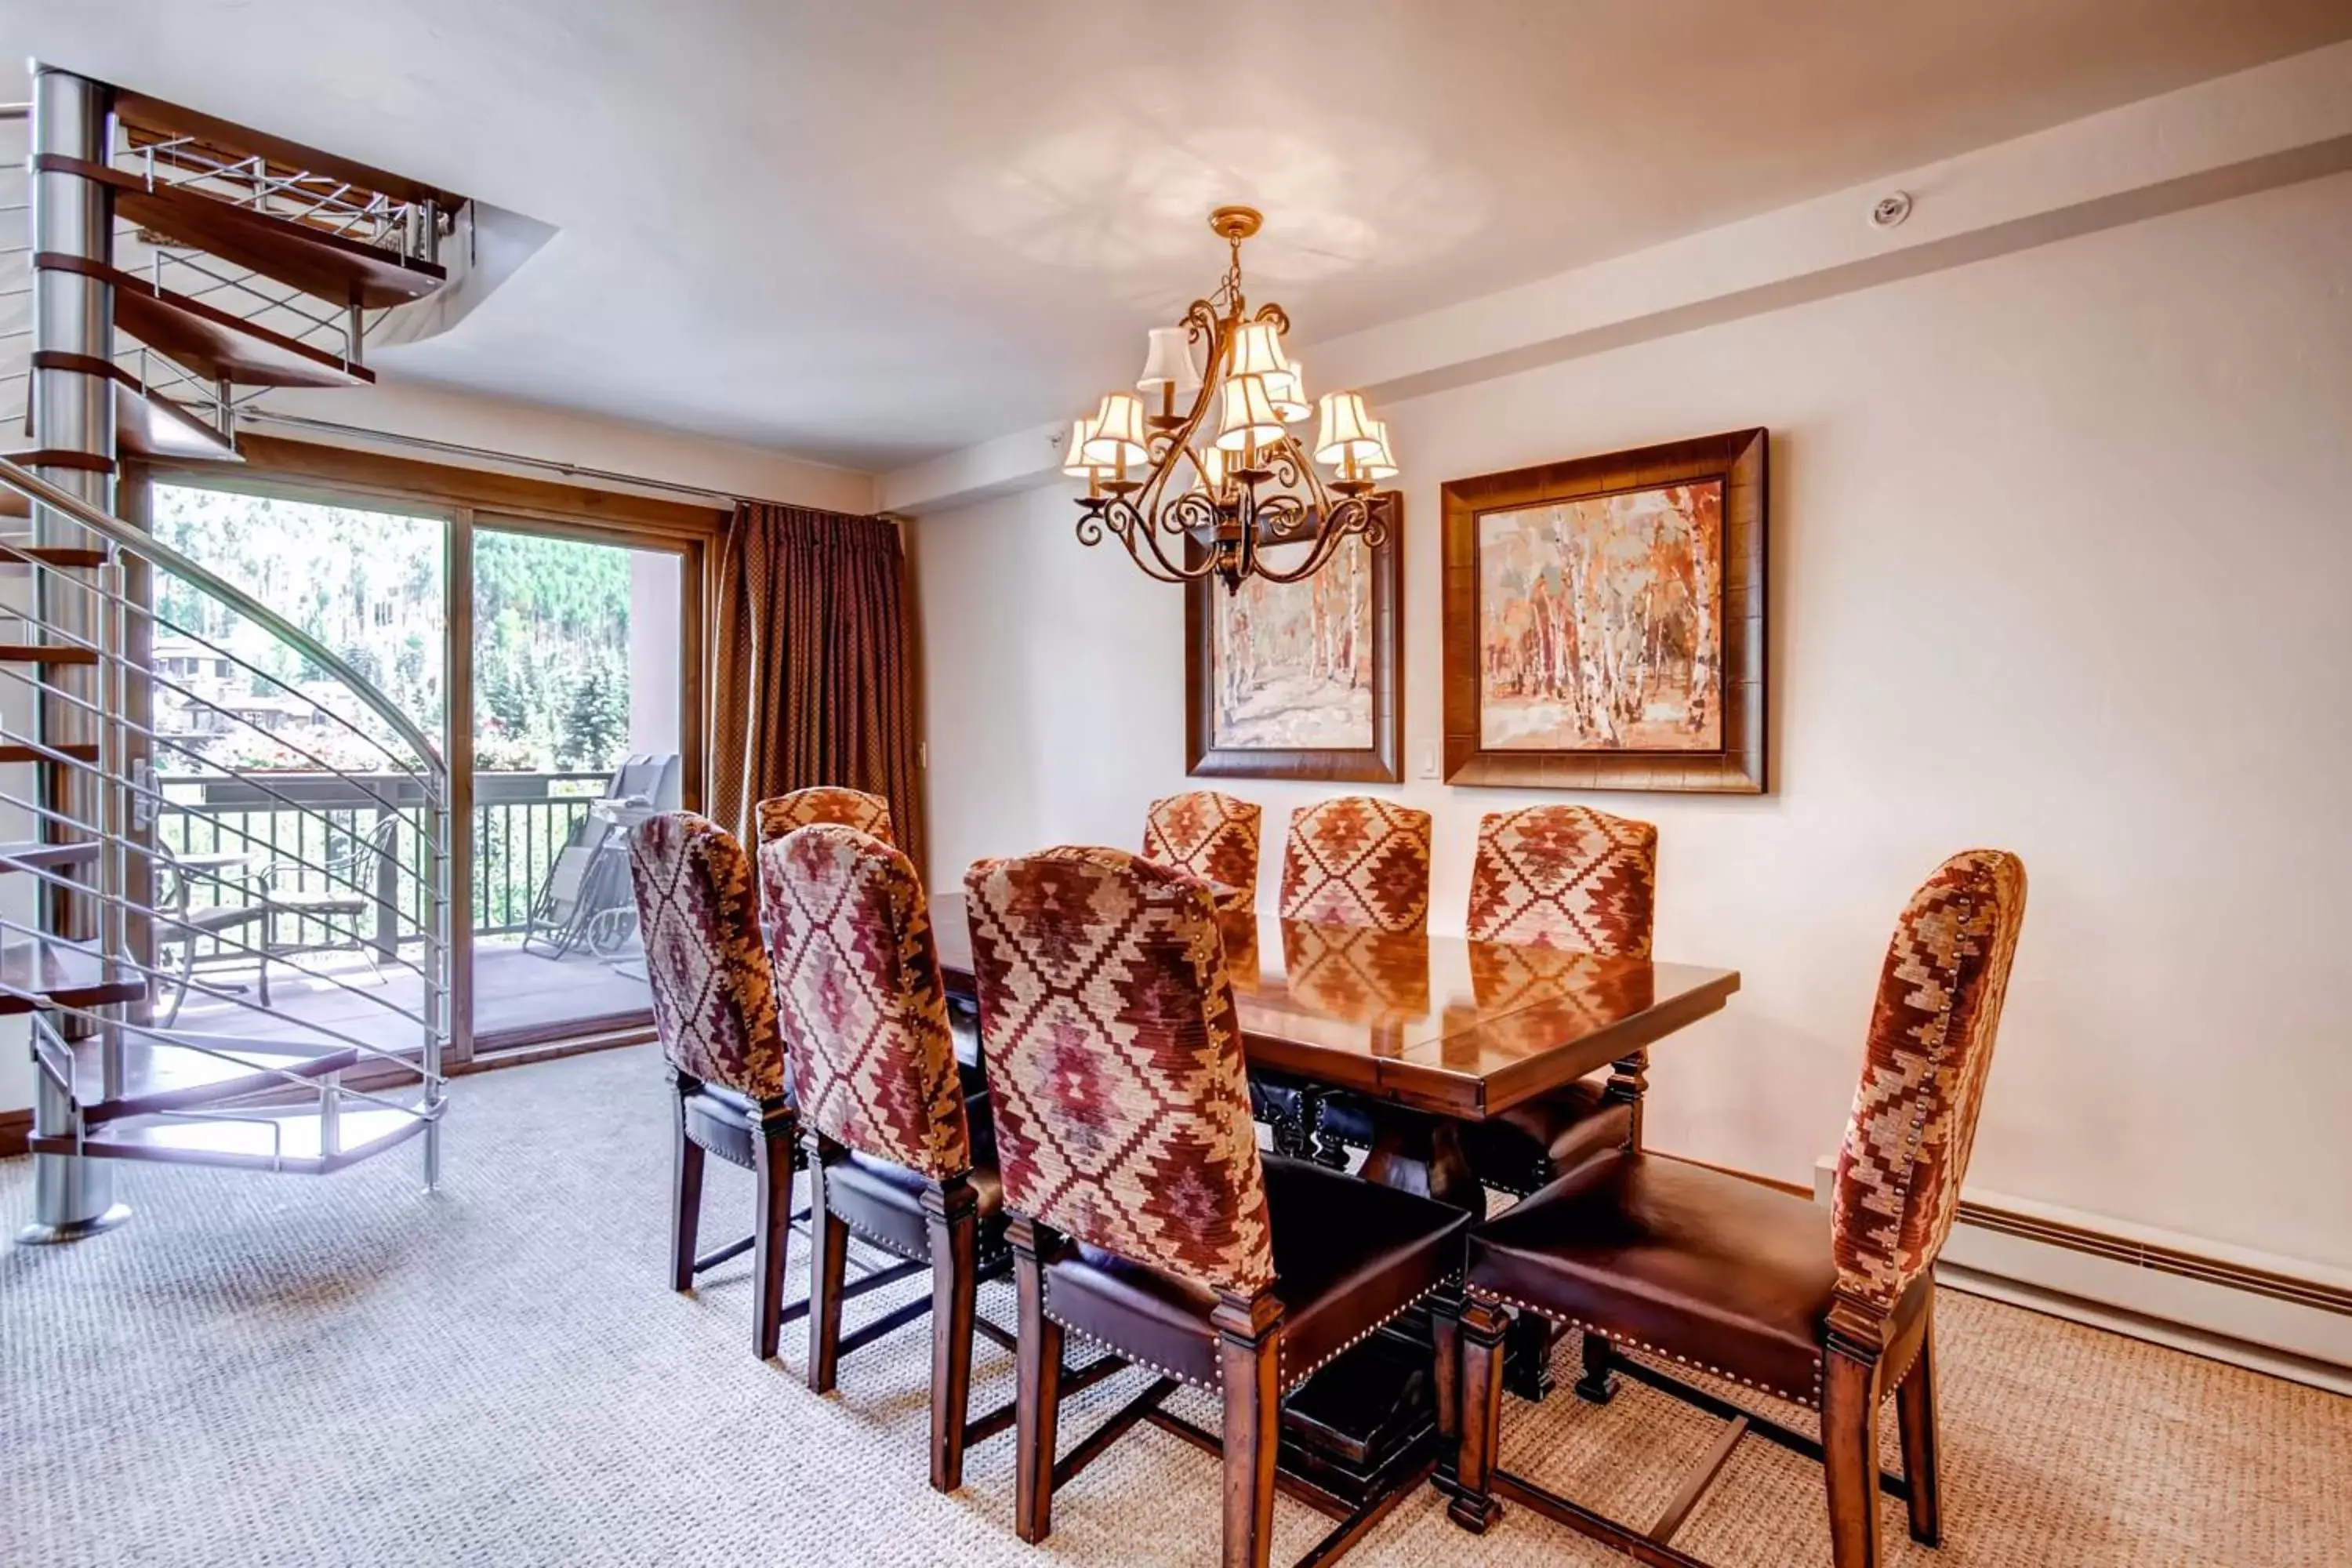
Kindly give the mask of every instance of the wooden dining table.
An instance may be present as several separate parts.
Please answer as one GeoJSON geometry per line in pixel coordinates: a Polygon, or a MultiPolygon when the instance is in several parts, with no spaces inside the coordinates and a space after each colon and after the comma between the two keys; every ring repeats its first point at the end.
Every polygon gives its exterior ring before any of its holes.
{"type": "MultiPolygon", "coordinates": [[[[1220,917],[1247,1064],[1355,1096],[1371,1111],[1372,1146],[1359,1174],[1484,1214],[1485,1194],[1461,1151],[1460,1128],[1503,1113],[1606,1068],[1611,1095],[1632,1104],[1637,1140],[1649,1047],[1723,1006],[1740,984],[1737,971],[1433,935],[1404,935],[1284,919],[1245,909],[1220,917]]],[[[1423,1456],[1433,1438],[1428,1325],[1402,1321],[1320,1372],[1286,1402],[1283,1463],[1340,1497],[1368,1495],[1423,1456]]],[[[961,892],[934,898],[931,917],[944,983],[951,996],[972,997],[971,943],[961,892]]]]}

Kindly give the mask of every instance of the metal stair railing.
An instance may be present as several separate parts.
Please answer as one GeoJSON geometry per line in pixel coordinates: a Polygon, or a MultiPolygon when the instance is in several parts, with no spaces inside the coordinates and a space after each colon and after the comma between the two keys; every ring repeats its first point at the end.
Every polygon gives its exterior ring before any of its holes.
{"type": "Polygon", "coordinates": [[[99,668],[97,701],[52,682],[47,660],[0,661],[0,675],[44,706],[82,711],[99,729],[96,747],[71,752],[36,735],[0,734],[52,775],[93,778],[101,809],[79,816],[59,802],[70,790],[0,791],[0,803],[37,821],[42,841],[100,845],[96,886],[61,867],[15,859],[0,849],[0,866],[97,914],[98,938],[79,942],[0,913],[0,947],[28,945],[42,959],[70,949],[139,1000],[89,1002],[18,974],[0,980],[0,994],[35,1011],[33,1052],[38,1070],[73,1102],[71,1128],[37,1140],[37,1152],[128,1153],[115,1128],[132,1123],[267,1126],[268,1154],[255,1153],[260,1135],[211,1153],[205,1139],[158,1138],[136,1157],[322,1171],[400,1140],[379,1131],[346,1146],[341,1120],[346,1100],[389,1113],[423,1136],[427,1185],[436,1182],[449,1034],[450,824],[447,764],[420,726],[331,647],[199,563],[12,462],[0,458],[0,486],[112,546],[114,556],[100,566],[53,563],[32,551],[0,545],[0,561],[22,563],[52,589],[91,596],[98,635],[81,635],[5,607],[31,642],[99,668]],[[152,872],[170,854],[156,837],[174,808],[141,755],[173,750],[269,801],[268,813],[297,824],[293,851],[272,837],[264,852],[359,908],[391,917],[393,975],[371,990],[272,941],[278,919],[337,921],[272,907],[263,889],[255,941],[202,923],[205,910],[157,908],[152,872]],[[289,748],[318,769],[299,777],[331,780],[415,830],[422,850],[417,865],[403,864],[396,825],[383,843],[392,901],[356,871],[340,872],[304,854],[305,834],[315,827],[328,849],[350,825],[272,782],[271,770],[219,763],[189,740],[139,720],[162,689],[284,746],[287,741],[193,687],[155,673],[137,659],[124,628],[139,620],[193,639],[244,675],[306,706],[310,721],[361,741],[392,764],[358,773],[310,747],[289,748]],[[258,627],[356,704],[354,715],[162,615],[127,586],[125,558],[135,558],[258,627]],[[202,936],[220,956],[298,976],[317,998],[359,997],[360,1012],[315,1016],[298,999],[276,1005],[195,977],[193,945],[180,973],[164,969],[158,950],[202,936]],[[151,1058],[201,1059],[227,1089],[218,1101],[205,1101],[203,1085],[143,1089],[125,1075],[125,1052],[133,1043],[151,1058]],[[145,1014],[165,985],[216,1006],[244,1026],[156,1026],[145,1014]],[[299,1093],[314,1109],[300,1159],[288,1153],[284,1099],[299,1093]],[[406,1090],[343,1083],[344,1068],[362,1065],[415,1081],[406,1090]],[[413,1005],[391,994],[404,974],[416,981],[413,1005]],[[122,1107],[121,1123],[89,1119],[101,1104],[122,1107]],[[98,1057],[95,1094],[89,1081],[93,1041],[98,1057]]]}

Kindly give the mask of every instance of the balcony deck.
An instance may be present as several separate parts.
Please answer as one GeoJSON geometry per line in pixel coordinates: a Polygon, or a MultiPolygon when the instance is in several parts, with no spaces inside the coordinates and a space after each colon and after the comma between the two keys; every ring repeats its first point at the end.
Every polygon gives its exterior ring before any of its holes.
{"type": "MultiPolygon", "coordinates": [[[[333,978],[313,978],[281,962],[271,966],[271,1006],[286,1019],[255,1013],[254,965],[200,969],[199,985],[246,988],[230,999],[191,994],[177,1021],[182,1029],[215,1029],[253,1038],[316,1038],[320,1026],[380,1048],[406,1050],[417,1044],[417,1026],[391,1009],[421,1012],[422,982],[405,968],[386,964],[380,979],[356,953],[314,952],[294,961],[333,978]]],[[[605,959],[580,951],[561,959],[522,951],[515,938],[478,937],[475,970],[475,1037],[488,1048],[572,1032],[589,1021],[646,1013],[648,1005],[640,952],[634,947],[605,959]]]]}

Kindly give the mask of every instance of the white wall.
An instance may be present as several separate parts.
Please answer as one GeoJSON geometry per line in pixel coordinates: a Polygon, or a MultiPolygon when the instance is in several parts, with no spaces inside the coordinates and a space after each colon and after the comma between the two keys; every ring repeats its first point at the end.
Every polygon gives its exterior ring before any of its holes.
{"type": "MultiPolygon", "coordinates": [[[[262,405],[268,410],[384,432],[703,488],[726,493],[863,515],[874,510],[874,483],[871,475],[804,460],[765,448],[703,438],[681,432],[397,381],[396,349],[384,354],[386,380],[366,388],[275,392],[262,405]]],[[[394,454],[425,460],[496,468],[499,465],[388,447],[394,454]]],[[[268,436],[309,438],[300,430],[258,426],[268,436]]],[[[519,470],[544,479],[545,469],[519,470]]]]}
{"type": "MultiPolygon", "coordinates": [[[[1727,1010],[1655,1052],[1650,1138],[1658,1147],[1801,1183],[1843,1126],[1886,931],[1910,888],[1948,851],[1987,843],[2022,854],[2032,900],[1970,1186],[2321,1265],[2352,1266],[2352,999],[2345,988],[2352,841],[2338,798],[2352,764],[2352,176],[2337,175],[1390,406],[1407,475],[1405,710],[1410,764],[1439,732],[1438,487],[1444,479],[1759,423],[1771,426],[1773,794],[1759,799],[1584,795],[1662,827],[1660,954],[1739,967],[1745,988],[1727,1010]]],[[[1066,840],[1133,844],[1149,798],[1183,787],[1181,592],[1146,582],[1114,547],[1081,548],[1068,491],[1055,487],[925,517],[918,524],[935,884],[954,883],[971,858],[1066,840]]],[[[1458,930],[1477,816],[1544,795],[1414,780],[1392,792],[1437,814],[1437,923],[1458,930]]],[[[1271,808],[1261,895],[1272,898],[1284,811],[1330,790],[1252,780],[1238,788],[1271,808]]]]}

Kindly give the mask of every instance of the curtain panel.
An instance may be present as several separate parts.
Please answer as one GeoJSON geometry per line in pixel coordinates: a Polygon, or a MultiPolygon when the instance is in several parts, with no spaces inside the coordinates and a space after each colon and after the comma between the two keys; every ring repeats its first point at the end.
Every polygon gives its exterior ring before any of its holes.
{"type": "Polygon", "coordinates": [[[896,521],[769,503],[739,501],[720,551],[711,616],[709,815],[750,842],[751,809],[759,800],[803,787],[835,784],[880,795],[888,800],[899,845],[918,867],[924,865],[907,570],[903,540],[896,521]]]}

